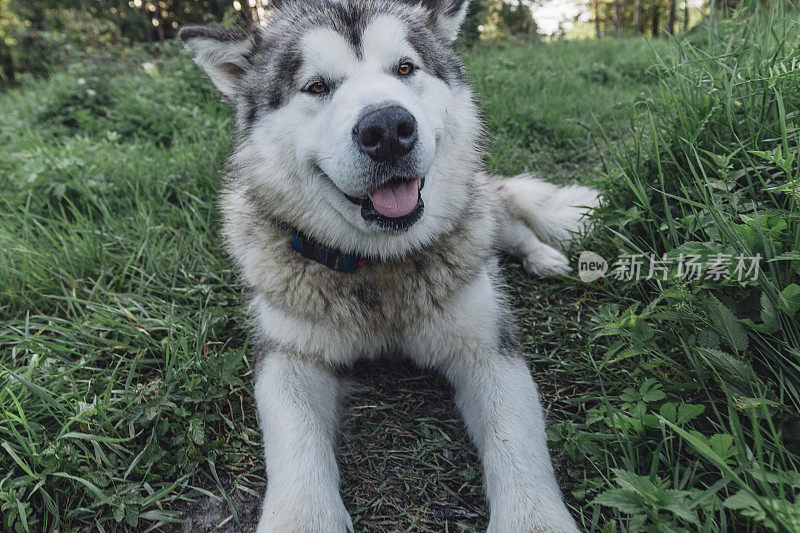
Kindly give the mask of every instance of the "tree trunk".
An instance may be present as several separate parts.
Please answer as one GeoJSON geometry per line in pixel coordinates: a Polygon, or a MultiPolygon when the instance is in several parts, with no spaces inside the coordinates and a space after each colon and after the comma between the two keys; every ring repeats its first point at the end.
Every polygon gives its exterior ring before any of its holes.
{"type": "Polygon", "coordinates": [[[643,22],[642,18],[643,12],[642,0],[635,0],[635,31],[636,35],[642,35],[642,26],[643,22]]]}
{"type": "Polygon", "coordinates": [[[620,37],[624,28],[624,4],[623,0],[615,0],[615,22],[616,36],[620,37]]]}
{"type": "Polygon", "coordinates": [[[652,18],[652,27],[653,37],[658,37],[659,35],[659,16],[660,14],[658,9],[656,8],[653,13],[652,18]]]}
{"type": "Polygon", "coordinates": [[[161,21],[159,17],[153,17],[155,18],[153,19],[158,21],[158,25],[156,27],[159,42],[164,42],[166,37],[164,27],[163,28],[164,23],[165,22],[161,21]]]}
{"type": "Polygon", "coordinates": [[[596,38],[600,39],[601,35],[600,17],[599,4],[599,0],[593,0],[593,7],[595,18],[595,26],[596,38]]]}
{"type": "Polygon", "coordinates": [[[154,40],[153,36],[154,28],[152,25],[152,21],[151,14],[148,10],[145,3],[143,2],[140,8],[141,12],[149,23],[146,31],[148,43],[152,43],[154,40]]]}
{"type": "Polygon", "coordinates": [[[684,17],[683,32],[685,33],[688,31],[689,27],[690,12],[689,7],[689,2],[690,1],[686,0],[684,2],[684,17]]]}
{"type": "Polygon", "coordinates": [[[669,7],[667,27],[667,31],[670,35],[674,35],[675,24],[676,14],[676,0],[669,0],[669,7]]]}
{"type": "Polygon", "coordinates": [[[10,50],[1,39],[0,41],[0,71],[0,87],[13,85],[14,80],[14,65],[10,50]]]}

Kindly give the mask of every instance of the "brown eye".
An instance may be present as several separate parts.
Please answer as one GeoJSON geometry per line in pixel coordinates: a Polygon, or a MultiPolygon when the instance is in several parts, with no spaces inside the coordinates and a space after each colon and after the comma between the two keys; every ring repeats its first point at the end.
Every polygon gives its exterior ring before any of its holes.
{"type": "Polygon", "coordinates": [[[415,66],[409,61],[404,61],[398,66],[397,71],[398,75],[403,76],[407,76],[413,73],[415,66]]]}
{"type": "Polygon", "coordinates": [[[310,93],[320,95],[318,94],[323,94],[328,91],[328,86],[324,83],[320,81],[317,81],[308,86],[305,90],[310,93]]]}

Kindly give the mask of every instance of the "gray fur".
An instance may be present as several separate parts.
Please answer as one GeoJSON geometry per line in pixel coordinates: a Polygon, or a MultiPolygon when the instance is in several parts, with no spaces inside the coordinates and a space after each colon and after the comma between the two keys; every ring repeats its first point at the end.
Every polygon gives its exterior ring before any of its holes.
{"type": "Polygon", "coordinates": [[[559,189],[526,177],[504,182],[481,172],[481,124],[460,60],[450,45],[466,12],[466,0],[440,0],[422,7],[389,0],[345,0],[341,2],[290,0],[279,5],[268,27],[241,34],[189,26],[179,34],[236,112],[237,130],[221,204],[225,242],[252,294],[253,346],[257,353],[255,392],[263,429],[269,484],[258,531],[352,531],[352,523],[338,493],[338,473],[333,456],[336,411],[343,390],[335,371],[359,359],[399,353],[448,376],[456,391],[456,400],[484,463],[492,532],[575,531],[575,523],[563,505],[547,452],[543,415],[535,388],[523,360],[512,316],[497,280],[497,249],[520,255],[527,271],[538,274],[563,273],[569,266],[560,251],[570,231],[581,230],[583,207],[596,205],[596,194],[585,188],[559,189]],[[417,121],[420,138],[403,164],[372,164],[352,144],[353,121],[369,107],[389,105],[404,105],[417,121]],[[394,175],[426,183],[420,194],[426,206],[421,219],[402,232],[365,221],[351,199],[374,194],[394,175]],[[339,272],[299,255],[290,244],[295,230],[330,248],[368,260],[355,272],[339,272]],[[311,95],[303,91],[316,70],[330,72],[325,94],[311,95]],[[413,55],[420,71],[399,77],[395,65],[413,55]],[[558,227],[549,227],[547,220],[558,220],[558,227]]]}
{"type": "MultiPolygon", "coordinates": [[[[371,0],[363,1],[348,0],[344,3],[292,1],[278,6],[268,28],[254,27],[250,32],[232,31],[196,26],[183,27],[178,34],[184,42],[199,37],[211,38],[226,42],[238,41],[250,43],[248,51],[244,56],[250,66],[245,73],[234,106],[237,111],[238,127],[244,129],[249,128],[260,114],[280,107],[295,90],[294,77],[301,64],[297,47],[298,38],[311,28],[328,27],[338,32],[352,43],[357,54],[361,54],[361,35],[367,22],[379,14],[393,14],[408,24],[409,38],[417,51],[436,76],[450,84],[465,84],[465,72],[463,63],[458,56],[429,26],[436,18],[436,11],[423,9],[412,9],[408,4],[392,0],[371,0]]],[[[453,14],[465,0],[456,0],[440,5],[444,13],[453,14]]]]}

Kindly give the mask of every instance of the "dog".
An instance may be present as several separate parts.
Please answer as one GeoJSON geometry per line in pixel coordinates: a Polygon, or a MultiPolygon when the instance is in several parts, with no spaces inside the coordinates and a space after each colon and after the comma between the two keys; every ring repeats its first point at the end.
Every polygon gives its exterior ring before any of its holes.
{"type": "Polygon", "coordinates": [[[221,201],[224,238],[250,292],[256,404],[262,429],[268,482],[257,532],[352,532],[352,521],[341,499],[335,449],[338,411],[344,388],[340,371],[360,359],[401,354],[421,367],[440,371],[454,386],[455,401],[481,459],[490,514],[488,532],[574,532],[578,529],[562,498],[547,449],[544,412],[515,334],[512,315],[498,279],[498,251],[519,257],[528,273],[541,277],[570,271],[563,249],[574,233],[584,229],[586,212],[598,203],[597,192],[584,186],[559,187],[529,177],[495,178],[482,171],[483,128],[462,62],[451,47],[467,11],[467,0],[443,0],[429,6],[393,0],[287,0],[277,6],[268,24],[239,32],[196,26],[183,27],[178,35],[235,113],[236,132],[221,201]]]}

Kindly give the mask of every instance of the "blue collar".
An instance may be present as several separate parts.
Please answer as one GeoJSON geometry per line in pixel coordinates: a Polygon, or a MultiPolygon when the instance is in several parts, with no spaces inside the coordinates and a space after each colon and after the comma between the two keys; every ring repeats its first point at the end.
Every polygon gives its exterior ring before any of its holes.
{"type": "Polygon", "coordinates": [[[358,257],[354,256],[346,255],[340,252],[324,247],[312,239],[303,235],[296,231],[292,231],[292,247],[304,257],[320,263],[334,270],[345,272],[353,272],[366,262],[358,257]]]}

